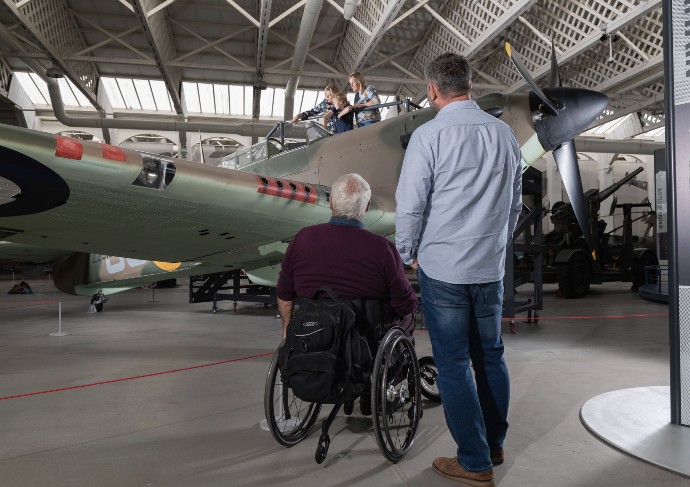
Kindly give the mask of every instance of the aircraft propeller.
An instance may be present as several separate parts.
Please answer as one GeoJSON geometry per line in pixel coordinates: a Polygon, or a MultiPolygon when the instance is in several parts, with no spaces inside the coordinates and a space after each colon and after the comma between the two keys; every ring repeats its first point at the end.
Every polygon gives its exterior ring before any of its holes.
{"type": "Polygon", "coordinates": [[[597,260],[585,203],[575,147],[573,139],[588,127],[601,114],[608,104],[608,97],[601,93],[584,89],[562,88],[554,48],[552,43],[551,78],[551,87],[541,90],[524,66],[508,42],[505,42],[505,49],[514,66],[531,89],[529,100],[535,129],[540,143],[545,150],[552,151],[580,228],[591,251],[593,259],[597,260]]]}

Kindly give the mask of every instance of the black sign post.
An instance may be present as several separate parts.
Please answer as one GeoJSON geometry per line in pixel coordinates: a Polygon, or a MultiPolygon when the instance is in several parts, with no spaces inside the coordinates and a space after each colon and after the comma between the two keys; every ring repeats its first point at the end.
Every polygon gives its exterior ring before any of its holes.
{"type": "Polygon", "coordinates": [[[671,423],[690,426],[690,0],[663,0],[664,36],[666,144],[669,279],[669,317],[671,423]]]}

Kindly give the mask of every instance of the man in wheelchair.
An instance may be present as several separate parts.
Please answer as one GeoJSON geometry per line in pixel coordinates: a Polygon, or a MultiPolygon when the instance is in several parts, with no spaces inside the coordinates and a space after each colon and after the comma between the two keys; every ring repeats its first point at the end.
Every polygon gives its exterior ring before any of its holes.
{"type": "MultiPolygon", "coordinates": [[[[286,251],[277,286],[277,299],[283,327],[283,339],[293,311],[295,300],[299,304],[300,299],[308,299],[320,287],[329,287],[341,297],[352,301],[358,316],[356,324],[358,332],[367,338],[373,357],[380,340],[390,327],[398,326],[410,337],[414,329],[414,313],[418,300],[405,274],[402,261],[393,243],[365,229],[362,219],[370,204],[371,192],[368,182],[357,174],[347,174],[338,178],[331,187],[330,204],[333,216],[328,223],[306,227],[298,232],[286,251]]],[[[370,414],[370,396],[366,393],[361,396],[360,405],[363,414],[370,414]]]]}

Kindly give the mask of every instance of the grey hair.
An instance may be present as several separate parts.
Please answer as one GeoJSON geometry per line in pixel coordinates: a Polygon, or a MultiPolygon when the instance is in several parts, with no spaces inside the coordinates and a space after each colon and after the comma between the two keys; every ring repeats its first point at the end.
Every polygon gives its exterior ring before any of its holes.
{"type": "Polygon", "coordinates": [[[334,214],[349,219],[361,220],[363,217],[371,198],[371,190],[369,185],[366,180],[359,175],[354,173],[350,173],[338,177],[333,183],[331,187],[331,200],[333,207],[334,214]]]}
{"type": "Polygon", "coordinates": [[[452,53],[445,53],[432,60],[425,69],[425,76],[428,81],[432,81],[438,88],[440,95],[447,97],[454,97],[464,95],[470,92],[472,73],[468,59],[461,55],[452,53]]]}

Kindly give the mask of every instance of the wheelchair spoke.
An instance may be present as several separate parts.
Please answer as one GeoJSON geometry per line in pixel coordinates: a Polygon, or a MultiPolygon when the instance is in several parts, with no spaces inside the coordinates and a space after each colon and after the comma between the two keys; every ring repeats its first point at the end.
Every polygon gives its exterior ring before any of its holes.
{"type": "Polygon", "coordinates": [[[420,416],[419,403],[420,405],[419,369],[412,342],[401,330],[389,333],[379,349],[375,366],[376,389],[371,393],[376,393],[380,406],[375,414],[374,425],[377,442],[383,454],[391,461],[395,462],[402,458],[412,445],[420,416]]]}
{"type": "Polygon", "coordinates": [[[265,389],[264,408],[270,432],[276,441],[285,446],[292,446],[300,441],[309,434],[318,417],[321,408],[320,404],[303,401],[294,395],[288,385],[282,381],[277,361],[280,353],[276,352],[269,368],[265,389]]]}

